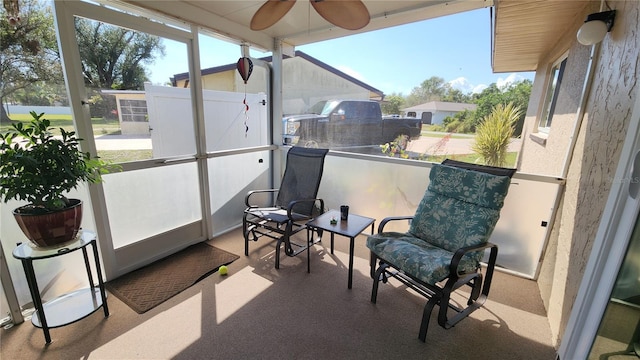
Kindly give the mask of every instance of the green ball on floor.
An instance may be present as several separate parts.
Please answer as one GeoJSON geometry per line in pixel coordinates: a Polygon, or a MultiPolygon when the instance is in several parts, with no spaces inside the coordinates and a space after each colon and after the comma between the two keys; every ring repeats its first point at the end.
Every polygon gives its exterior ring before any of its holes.
{"type": "Polygon", "coordinates": [[[223,265],[221,266],[220,266],[218,271],[220,274],[221,275],[226,275],[228,274],[228,270],[227,266],[223,265]]]}

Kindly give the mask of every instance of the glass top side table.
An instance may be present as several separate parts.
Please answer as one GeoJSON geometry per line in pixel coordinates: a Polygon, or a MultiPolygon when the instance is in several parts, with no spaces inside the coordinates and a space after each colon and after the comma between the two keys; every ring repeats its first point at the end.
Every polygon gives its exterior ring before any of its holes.
{"type": "Polygon", "coordinates": [[[109,317],[109,312],[106,299],[106,293],[99,260],[95,233],[91,231],[81,230],[75,240],[53,247],[38,247],[30,242],[22,243],[14,249],[13,256],[22,262],[29,288],[36,311],[32,315],[32,325],[43,329],[46,344],[52,343],[49,329],[68,325],[84,318],[103,307],[105,317],[109,317]],[[82,250],[89,283],[89,288],[80,289],[60,296],[43,304],[33,265],[33,261],[51,258],[68,254],[78,250],[82,250]],[[87,248],[88,244],[92,246],[92,251],[98,279],[98,286],[94,284],[87,248]]]}

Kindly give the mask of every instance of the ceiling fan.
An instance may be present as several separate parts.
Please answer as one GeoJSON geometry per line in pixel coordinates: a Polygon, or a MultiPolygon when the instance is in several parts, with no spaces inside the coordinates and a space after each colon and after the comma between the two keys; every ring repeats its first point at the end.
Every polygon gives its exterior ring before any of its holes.
{"type": "MultiPolygon", "coordinates": [[[[332,24],[348,30],[357,30],[367,25],[371,19],[368,10],[361,0],[308,0],[319,15],[332,24]]],[[[262,5],[254,15],[249,26],[253,30],[263,30],[273,25],[281,19],[295,4],[295,0],[269,0],[262,5]]]]}

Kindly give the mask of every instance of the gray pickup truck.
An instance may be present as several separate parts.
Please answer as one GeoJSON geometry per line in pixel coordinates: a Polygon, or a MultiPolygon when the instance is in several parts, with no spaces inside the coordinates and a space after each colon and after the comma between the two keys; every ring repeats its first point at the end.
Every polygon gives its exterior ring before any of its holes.
{"type": "Polygon", "coordinates": [[[416,139],[420,136],[422,124],[421,119],[396,117],[383,117],[379,102],[364,100],[326,100],[316,104],[310,109],[308,114],[292,115],[283,117],[283,144],[288,145],[295,145],[309,147],[324,147],[328,148],[373,145],[379,145],[394,141],[398,136],[405,135],[409,140],[416,139]]]}

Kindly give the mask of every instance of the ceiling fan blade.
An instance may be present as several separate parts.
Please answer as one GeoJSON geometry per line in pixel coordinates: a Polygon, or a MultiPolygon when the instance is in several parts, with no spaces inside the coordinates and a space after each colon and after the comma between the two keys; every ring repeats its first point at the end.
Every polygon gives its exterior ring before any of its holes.
{"type": "Polygon", "coordinates": [[[362,28],[368,24],[370,20],[370,16],[367,7],[359,0],[309,0],[316,11],[327,21],[339,27],[349,30],[357,30],[362,28]]]}
{"type": "Polygon", "coordinates": [[[250,28],[255,31],[263,30],[273,25],[283,17],[295,4],[295,0],[269,0],[261,6],[252,17],[250,24],[250,28]]]}

